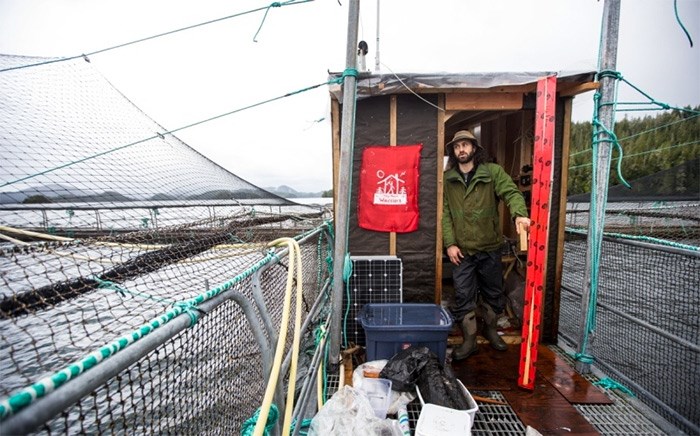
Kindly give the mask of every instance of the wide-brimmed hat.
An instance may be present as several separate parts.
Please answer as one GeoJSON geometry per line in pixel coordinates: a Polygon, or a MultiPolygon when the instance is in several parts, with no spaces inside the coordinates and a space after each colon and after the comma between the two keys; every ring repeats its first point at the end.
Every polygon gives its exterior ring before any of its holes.
{"type": "Polygon", "coordinates": [[[452,146],[456,142],[460,140],[470,140],[475,147],[481,147],[477,139],[471,131],[467,130],[461,130],[456,132],[452,140],[448,142],[445,146],[446,148],[452,146]]]}

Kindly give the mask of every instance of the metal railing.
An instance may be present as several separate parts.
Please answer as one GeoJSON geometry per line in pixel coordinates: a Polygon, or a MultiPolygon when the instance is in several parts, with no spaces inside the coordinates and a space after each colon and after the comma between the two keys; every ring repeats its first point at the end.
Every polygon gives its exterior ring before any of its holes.
{"type": "MultiPolygon", "coordinates": [[[[700,366],[700,352],[698,306],[700,302],[700,251],[685,248],[680,244],[665,245],[647,241],[630,240],[618,235],[608,235],[603,238],[594,327],[588,352],[595,360],[595,364],[629,390],[654,411],[689,434],[700,433],[700,375],[697,370],[700,366]]],[[[578,321],[582,312],[581,304],[585,265],[585,242],[581,231],[567,231],[564,258],[564,274],[562,279],[560,333],[569,343],[576,344],[580,336],[578,321]]]]}
{"type": "MultiPolygon", "coordinates": [[[[285,291],[287,248],[274,252],[260,253],[256,263],[203,295],[202,301],[165,320],[152,324],[153,328],[145,334],[129,333],[125,336],[140,337],[121,349],[115,350],[92,368],[82,368],[74,363],[41,380],[55,380],[58,373],[76,371],[63,382],[45,390],[38,381],[4,399],[1,405],[9,407],[0,425],[0,434],[53,433],[91,433],[114,432],[157,433],[165,432],[184,433],[221,432],[229,434],[240,433],[242,423],[257,410],[269,374],[281,316],[280,296],[285,291]]],[[[329,305],[330,271],[327,261],[332,240],[326,224],[297,237],[302,253],[304,276],[303,331],[327,324],[328,311],[323,309],[329,305]]],[[[276,390],[275,403],[282,412],[285,377],[281,377],[276,390]]],[[[291,338],[288,334],[283,372],[287,374],[289,367],[291,338]]],[[[45,333],[70,335],[74,326],[66,324],[62,330],[57,328],[45,333]]],[[[301,388],[307,392],[315,377],[315,372],[311,370],[301,388]]],[[[315,344],[313,369],[317,371],[321,346],[315,344]]],[[[74,319],[79,324],[90,324],[90,319],[74,319]]],[[[12,319],[13,326],[20,324],[22,320],[12,319]]],[[[304,412],[300,406],[295,418],[304,412]]],[[[99,349],[109,349],[113,342],[99,349]]]]}

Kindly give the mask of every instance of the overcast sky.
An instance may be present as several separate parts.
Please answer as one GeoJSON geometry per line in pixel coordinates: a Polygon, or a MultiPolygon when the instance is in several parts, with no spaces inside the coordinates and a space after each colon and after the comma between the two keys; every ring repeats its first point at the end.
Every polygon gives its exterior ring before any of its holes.
{"type": "MultiPolygon", "coordinates": [[[[135,104],[169,130],[326,82],[329,72],[345,69],[348,0],[318,0],[306,3],[270,9],[263,23],[264,11],[247,14],[153,40],[91,56],[92,65],[135,104]]],[[[380,0],[379,55],[381,72],[448,72],[596,70],[604,0],[380,0]]],[[[328,89],[322,87],[176,133],[185,142],[230,171],[261,187],[286,185],[298,190],[314,192],[332,188],[331,141],[328,89]]],[[[65,57],[88,53],[171,30],[268,6],[271,2],[243,0],[0,0],[0,54],[65,57]]],[[[700,105],[700,0],[677,0],[679,17],[695,42],[693,48],[676,19],[673,0],[622,0],[618,69],[626,79],[657,100],[676,106],[700,105]]],[[[374,70],[377,48],[377,0],[361,0],[360,38],[369,42],[368,69],[374,70]]],[[[592,119],[592,92],[575,98],[573,119],[580,121],[592,119]]],[[[620,101],[643,101],[628,88],[620,87],[620,101]]]]}

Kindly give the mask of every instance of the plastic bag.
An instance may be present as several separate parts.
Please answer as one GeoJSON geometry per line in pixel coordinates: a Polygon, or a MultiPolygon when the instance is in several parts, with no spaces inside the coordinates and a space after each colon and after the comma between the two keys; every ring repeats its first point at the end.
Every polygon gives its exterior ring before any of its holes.
{"type": "Polygon", "coordinates": [[[356,388],[360,389],[365,378],[380,378],[380,374],[383,369],[388,361],[384,359],[385,360],[378,360],[366,362],[360,365],[353,371],[352,382],[352,386],[356,388]]]}
{"type": "Polygon", "coordinates": [[[426,347],[414,347],[412,346],[401,351],[392,357],[384,367],[379,376],[392,381],[392,389],[402,392],[411,392],[415,390],[415,384],[420,374],[428,361],[434,359],[437,363],[437,356],[426,347]]]}
{"type": "MultiPolygon", "coordinates": [[[[379,360],[366,362],[360,365],[353,371],[352,384],[354,388],[361,389],[363,383],[366,378],[381,378],[381,372],[389,361],[385,359],[379,360]]],[[[415,389],[407,392],[399,392],[394,389],[393,380],[392,385],[391,403],[387,411],[387,415],[392,415],[397,414],[399,408],[404,407],[416,398],[415,389]]]]}
{"type": "Polygon", "coordinates": [[[422,397],[426,403],[430,403],[458,410],[465,410],[471,408],[461,389],[452,371],[449,367],[443,367],[437,360],[433,353],[433,357],[427,362],[420,375],[417,382],[422,397]]]}
{"type": "Polygon", "coordinates": [[[329,436],[402,436],[398,422],[390,419],[380,419],[376,417],[368,399],[356,389],[350,386],[345,386],[334,394],[331,398],[312,419],[308,435],[329,436]]]}

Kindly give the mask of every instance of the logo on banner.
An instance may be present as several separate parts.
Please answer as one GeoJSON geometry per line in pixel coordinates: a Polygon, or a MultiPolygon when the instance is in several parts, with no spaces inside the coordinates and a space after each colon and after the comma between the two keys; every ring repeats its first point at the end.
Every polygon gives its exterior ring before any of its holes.
{"type": "Polygon", "coordinates": [[[397,173],[386,175],[384,171],[380,169],[376,173],[376,175],[379,180],[377,183],[377,188],[374,194],[373,204],[378,205],[406,205],[407,203],[406,183],[404,179],[406,172],[397,173]]]}
{"type": "Polygon", "coordinates": [[[419,186],[419,169],[422,144],[383,146],[366,146],[362,153],[362,161],[359,177],[359,196],[357,205],[358,215],[358,226],[363,229],[386,232],[406,233],[418,230],[419,218],[418,196],[419,186]]]}

